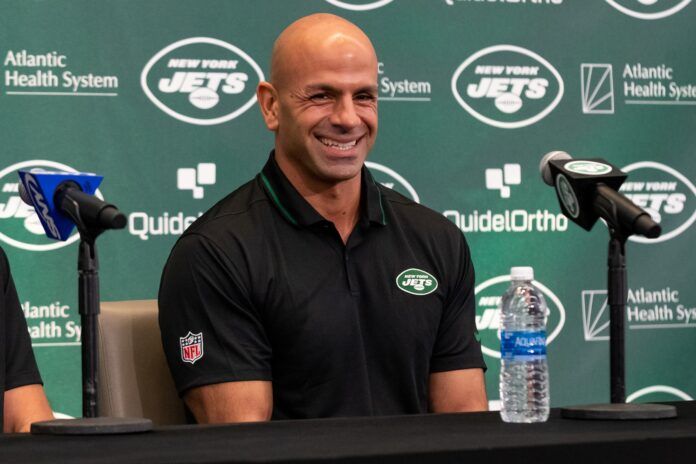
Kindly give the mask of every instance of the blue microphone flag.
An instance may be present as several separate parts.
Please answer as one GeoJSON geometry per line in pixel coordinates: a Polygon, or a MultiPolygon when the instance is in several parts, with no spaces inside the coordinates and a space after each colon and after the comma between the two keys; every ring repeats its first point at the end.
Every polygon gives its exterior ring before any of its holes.
{"type": "Polygon", "coordinates": [[[104,177],[91,173],[35,171],[19,170],[20,181],[28,195],[33,206],[48,237],[57,240],[64,241],[68,239],[75,225],[71,219],[60,211],[54,200],[55,193],[59,186],[66,182],[75,182],[83,192],[91,195],[95,193],[104,177]]]}

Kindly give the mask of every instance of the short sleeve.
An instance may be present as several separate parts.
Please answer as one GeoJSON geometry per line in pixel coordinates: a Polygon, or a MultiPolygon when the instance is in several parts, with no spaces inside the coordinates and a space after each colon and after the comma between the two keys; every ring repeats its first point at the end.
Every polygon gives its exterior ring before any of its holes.
{"type": "Polygon", "coordinates": [[[180,395],[193,387],[230,381],[271,380],[271,349],[260,314],[253,305],[249,296],[249,278],[243,254],[232,246],[224,251],[210,240],[198,234],[190,234],[182,237],[175,246],[164,269],[159,292],[159,318],[163,347],[171,372],[180,395]]]}
{"type": "Polygon", "coordinates": [[[0,303],[4,312],[4,327],[0,328],[5,334],[5,382],[4,389],[8,390],[22,386],[33,384],[41,384],[42,382],[31,346],[31,340],[28,333],[26,320],[22,311],[6,257],[0,249],[0,276],[2,287],[2,299],[0,303]]]}
{"type": "Polygon", "coordinates": [[[451,277],[449,281],[448,292],[445,302],[431,361],[430,372],[439,372],[471,368],[479,368],[486,369],[481,350],[480,342],[476,338],[477,331],[475,324],[475,282],[474,269],[468,246],[462,234],[457,232],[458,240],[455,245],[457,260],[454,264],[454,270],[450,273],[451,277]]]}

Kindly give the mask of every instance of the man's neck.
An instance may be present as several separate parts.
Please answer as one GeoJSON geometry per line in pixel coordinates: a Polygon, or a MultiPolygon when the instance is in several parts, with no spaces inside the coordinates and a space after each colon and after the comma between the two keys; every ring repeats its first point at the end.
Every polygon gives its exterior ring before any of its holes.
{"type": "Polygon", "coordinates": [[[361,180],[360,174],[350,179],[335,183],[324,182],[304,176],[294,165],[283,158],[277,157],[276,160],[280,169],[303,198],[323,217],[334,224],[345,244],[358,221],[360,210],[361,180]]]}

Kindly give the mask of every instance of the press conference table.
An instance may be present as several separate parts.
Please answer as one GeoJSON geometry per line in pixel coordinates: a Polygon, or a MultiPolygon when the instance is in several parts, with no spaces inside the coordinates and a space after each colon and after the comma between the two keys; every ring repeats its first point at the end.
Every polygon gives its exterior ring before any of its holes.
{"type": "Polygon", "coordinates": [[[587,464],[635,462],[696,463],[696,402],[676,402],[679,418],[653,421],[585,421],[562,419],[558,410],[553,410],[548,423],[527,425],[503,423],[496,412],[484,413],[400,416],[371,418],[326,419],[214,426],[179,426],[158,428],[149,433],[114,436],[46,436],[8,435],[0,437],[0,462],[26,463],[174,462],[178,463],[249,462],[383,462],[474,463],[514,462],[555,463],[583,462],[587,464]]]}

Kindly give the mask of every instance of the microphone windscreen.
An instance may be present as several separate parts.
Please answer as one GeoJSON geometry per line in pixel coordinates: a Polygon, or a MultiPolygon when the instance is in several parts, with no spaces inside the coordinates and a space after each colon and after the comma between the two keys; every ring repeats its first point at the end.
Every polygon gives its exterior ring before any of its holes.
{"type": "Polygon", "coordinates": [[[18,190],[20,197],[24,203],[28,205],[33,206],[33,204],[30,197],[23,184],[24,183],[19,182],[19,188],[18,190]]]}
{"type": "Polygon", "coordinates": [[[539,168],[543,180],[547,185],[554,186],[554,181],[552,177],[551,170],[549,166],[549,162],[553,160],[557,160],[572,159],[572,157],[567,153],[563,151],[552,151],[543,156],[540,162],[539,168]]]}

